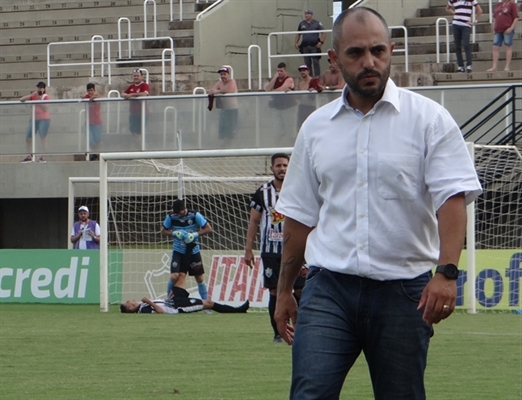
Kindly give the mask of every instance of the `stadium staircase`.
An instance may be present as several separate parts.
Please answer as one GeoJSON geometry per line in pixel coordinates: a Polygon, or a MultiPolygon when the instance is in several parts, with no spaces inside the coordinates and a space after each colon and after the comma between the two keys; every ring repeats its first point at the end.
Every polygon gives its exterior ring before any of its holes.
{"type": "MultiPolygon", "coordinates": [[[[0,90],[0,100],[14,100],[32,91],[38,81],[47,79],[47,44],[53,42],[69,42],[90,40],[95,34],[107,39],[116,39],[118,35],[118,18],[125,17],[131,21],[131,38],[144,37],[143,0],[104,0],[92,1],[46,0],[42,1],[10,0],[0,0],[0,90]]],[[[455,63],[455,58],[450,16],[445,13],[446,0],[431,0],[429,8],[418,10],[418,17],[404,20],[404,25],[408,28],[409,72],[405,74],[405,57],[401,52],[393,56],[392,75],[400,86],[421,86],[494,83],[510,81],[517,84],[522,78],[522,21],[518,25],[513,51],[512,72],[503,72],[504,51],[501,51],[500,71],[492,74],[485,71],[491,67],[492,35],[490,31],[488,4],[482,1],[481,6],[484,12],[480,22],[476,27],[476,41],[473,45],[474,73],[453,73],[446,63],[445,24],[440,24],[440,62],[436,63],[436,19],[446,17],[450,23],[450,63],[455,63]]],[[[193,0],[183,0],[183,20],[179,21],[179,2],[173,3],[174,19],[170,22],[170,0],[156,0],[158,37],[167,36],[173,38],[176,57],[176,88],[167,86],[166,93],[189,93],[196,87],[210,87],[214,82],[204,81],[205,71],[194,63],[194,22],[198,13],[213,3],[193,0]]],[[[50,72],[51,88],[50,93],[53,98],[76,98],[84,93],[85,84],[90,81],[97,83],[100,92],[105,93],[113,89],[121,91],[131,82],[131,70],[141,66],[149,71],[152,94],[161,94],[161,63],[124,63],[112,68],[112,84],[108,85],[107,78],[100,78],[99,64],[96,68],[95,78],[91,78],[90,66],[53,67],[50,72]]],[[[51,54],[53,63],[90,62],[90,45],[72,45],[54,46],[51,54]]],[[[159,39],[133,44],[132,60],[158,59],[165,44],[159,39]]],[[[396,48],[405,48],[401,30],[393,30],[396,48]]],[[[153,8],[148,6],[148,36],[151,37],[153,8]]],[[[94,45],[95,61],[100,61],[100,43],[94,45]]],[[[120,26],[125,38],[128,25],[124,22],[120,26]]],[[[247,87],[246,81],[237,83],[240,90],[247,87]]],[[[128,45],[124,42],[122,46],[124,52],[128,45]]]]}
{"type": "MultiPolygon", "coordinates": [[[[143,0],[105,0],[91,1],[49,0],[40,1],[0,0],[0,26],[2,30],[0,37],[0,100],[14,100],[32,91],[38,81],[47,81],[47,45],[52,42],[90,41],[94,34],[107,39],[118,39],[118,19],[123,16],[131,20],[131,38],[144,37],[144,11],[143,0]]],[[[189,91],[203,83],[199,78],[199,69],[193,62],[194,22],[199,12],[213,3],[193,0],[183,0],[183,21],[179,21],[179,1],[173,3],[174,22],[170,22],[170,0],[156,0],[157,20],[157,37],[172,37],[176,56],[176,88],[166,87],[170,91],[189,91]]],[[[101,78],[99,64],[95,69],[95,77],[91,79],[91,67],[87,65],[51,68],[50,78],[53,98],[76,98],[85,92],[85,84],[91,81],[97,83],[101,93],[114,89],[122,91],[132,80],[132,69],[142,67],[149,71],[152,94],[161,94],[161,62],[153,63],[124,63],[112,68],[112,85],[107,84],[107,67],[105,67],[105,78],[101,78]]],[[[72,44],[52,47],[51,53],[52,63],[71,63],[90,62],[90,44],[72,44]]],[[[160,59],[166,43],[160,39],[133,43],[132,60],[160,59]]],[[[153,6],[147,5],[147,25],[148,37],[152,37],[153,23],[153,6]]],[[[94,43],[95,61],[100,61],[100,43],[94,43]]],[[[128,23],[121,22],[122,37],[127,37],[128,23]]],[[[122,47],[124,56],[128,44],[123,42],[122,47]]],[[[111,47],[113,54],[118,45],[112,42],[111,47]]]]}
{"type": "MultiPolygon", "coordinates": [[[[404,25],[408,31],[409,67],[409,73],[405,73],[405,56],[401,53],[397,53],[393,56],[392,65],[392,74],[400,86],[425,86],[502,83],[509,81],[516,83],[522,82],[522,28],[522,21],[518,21],[513,48],[513,56],[510,72],[503,71],[505,60],[505,47],[500,51],[499,71],[491,73],[485,72],[492,66],[492,46],[493,36],[489,19],[489,9],[488,2],[480,1],[483,14],[479,22],[476,26],[476,41],[472,44],[473,58],[473,73],[462,73],[450,72],[456,70],[456,57],[454,52],[453,31],[451,24],[452,16],[447,14],[445,8],[448,0],[430,0],[430,8],[418,9],[418,17],[404,20],[404,25]],[[446,28],[444,22],[439,24],[440,44],[439,50],[440,55],[438,64],[437,59],[436,22],[438,18],[446,18],[449,24],[450,66],[446,62],[446,28]]],[[[397,49],[405,48],[403,30],[393,30],[392,33],[397,49]]]]}

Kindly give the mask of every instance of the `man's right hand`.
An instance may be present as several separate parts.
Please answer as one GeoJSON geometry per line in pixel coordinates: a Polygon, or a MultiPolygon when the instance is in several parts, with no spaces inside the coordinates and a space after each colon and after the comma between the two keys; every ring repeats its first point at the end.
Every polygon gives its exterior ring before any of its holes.
{"type": "Polygon", "coordinates": [[[278,293],[277,298],[274,319],[277,325],[278,332],[288,345],[292,345],[293,343],[295,327],[297,322],[297,303],[292,293],[282,292],[284,293],[278,293]]]}
{"type": "Polygon", "coordinates": [[[186,235],[186,232],[183,230],[176,230],[172,232],[173,237],[174,237],[181,240],[185,239],[186,235]]]}
{"type": "Polygon", "coordinates": [[[245,264],[251,268],[253,268],[254,264],[254,255],[252,250],[245,250],[245,264]]]}

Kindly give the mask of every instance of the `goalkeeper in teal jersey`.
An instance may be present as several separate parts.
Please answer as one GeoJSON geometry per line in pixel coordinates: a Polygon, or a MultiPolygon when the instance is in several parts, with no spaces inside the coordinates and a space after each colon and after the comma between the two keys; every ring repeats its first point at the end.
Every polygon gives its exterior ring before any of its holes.
{"type": "Polygon", "coordinates": [[[201,213],[196,211],[187,209],[185,201],[181,199],[176,199],[173,204],[173,211],[166,216],[161,229],[161,233],[165,235],[169,235],[173,237],[173,251],[171,259],[170,268],[171,274],[167,289],[167,293],[171,293],[173,285],[185,289],[186,287],[186,275],[194,276],[198,285],[198,291],[202,300],[207,300],[208,296],[207,288],[204,278],[204,269],[200,252],[199,237],[212,231],[211,226],[201,213]]]}

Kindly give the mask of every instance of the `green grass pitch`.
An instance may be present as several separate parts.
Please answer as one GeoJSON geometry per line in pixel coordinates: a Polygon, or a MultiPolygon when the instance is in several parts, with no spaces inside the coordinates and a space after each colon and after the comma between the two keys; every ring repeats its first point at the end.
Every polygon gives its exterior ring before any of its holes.
{"type": "MultiPolygon", "coordinates": [[[[268,315],[264,312],[254,312],[243,315],[225,314],[155,315],[122,315],[115,306],[107,313],[100,313],[97,306],[0,304],[0,399],[74,399],[219,400],[272,400],[287,399],[291,372],[291,350],[286,344],[273,344],[268,315]]],[[[522,399],[522,316],[507,313],[470,315],[457,313],[437,326],[431,344],[426,374],[427,396],[429,400],[498,400],[522,399]]],[[[369,376],[362,356],[350,372],[340,399],[365,400],[372,398],[369,376]]]]}

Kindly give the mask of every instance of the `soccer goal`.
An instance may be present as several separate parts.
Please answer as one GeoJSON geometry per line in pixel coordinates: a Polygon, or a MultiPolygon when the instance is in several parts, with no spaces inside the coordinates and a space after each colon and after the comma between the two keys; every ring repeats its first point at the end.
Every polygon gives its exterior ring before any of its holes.
{"type": "MultiPolygon", "coordinates": [[[[101,154],[99,178],[81,178],[70,197],[71,210],[81,204],[92,205],[95,211],[99,206],[99,220],[102,231],[100,255],[100,303],[102,311],[107,311],[109,304],[118,303],[127,298],[164,297],[169,276],[169,262],[171,254],[172,238],[160,234],[161,225],[175,198],[185,198],[188,207],[200,211],[212,225],[214,232],[201,238],[203,260],[210,299],[234,305],[248,299],[254,307],[267,307],[267,292],[263,290],[260,260],[256,260],[255,268],[251,270],[244,263],[244,246],[249,216],[249,200],[257,187],[272,178],[269,168],[271,155],[276,152],[292,153],[290,148],[278,149],[263,149],[101,154]],[[99,202],[96,196],[95,185],[99,185],[99,202]]],[[[468,209],[468,229],[466,246],[459,264],[461,272],[458,283],[457,307],[472,313],[485,310],[512,310],[522,308],[520,297],[520,283],[522,276],[522,160],[520,149],[513,146],[482,146],[469,144],[484,192],[468,209]]],[[[187,278],[188,291],[194,296],[198,296],[195,279],[187,278]]]]}
{"type": "MultiPolygon", "coordinates": [[[[483,188],[483,193],[475,202],[473,211],[468,211],[467,250],[463,254],[463,258],[468,257],[468,268],[459,279],[459,296],[456,305],[463,305],[464,295],[464,288],[468,288],[468,312],[488,310],[513,310],[522,308],[520,297],[520,283],[522,276],[522,159],[520,148],[507,146],[473,145],[473,150],[476,169],[483,188]]],[[[460,266],[465,265],[461,260],[460,266]]]]}
{"type": "MultiPolygon", "coordinates": [[[[165,296],[170,273],[169,262],[172,250],[172,238],[159,233],[167,213],[171,211],[173,199],[184,198],[188,208],[201,212],[212,226],[213,232],[200,238],[202,255],[209,295],[212,300],[230,304],[239,304],[249,299],[253,307],[266,307],[268,293],[263,289],[260,260],[256,259],[255,267],[251,269],[244,263],[244,247],[249,217],[249,203],[252,195],[258,187],[272,178],[269,167],[271,155],[277,152],[291,153],[291,148],[272,149],[224,150],[101,154],[100,159],[100,215],[107,215],[99,220],[102,232],[100,246],[100,305],[102,311],[107,311],[109,303],[118,303],[125,299],[139,299],[145,295],[156,298],[165,296]]],[[[187,276],[187,290],[195,297],[199,296],[194,278],[187,276]]]]}

